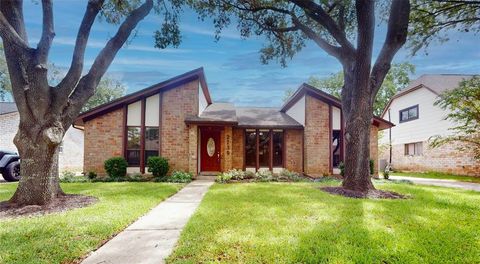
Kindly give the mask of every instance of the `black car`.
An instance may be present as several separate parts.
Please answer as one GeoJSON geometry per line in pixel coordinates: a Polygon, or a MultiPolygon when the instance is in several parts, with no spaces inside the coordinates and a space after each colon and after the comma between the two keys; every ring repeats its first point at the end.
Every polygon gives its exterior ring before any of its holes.
{"type": "Polygon", "coordinates": [[[20,178],[20,158],[18,154],[16,152],[0,150],[0,172],[5,180],[10,182],[13,181],[18,181],[20,178]]]}

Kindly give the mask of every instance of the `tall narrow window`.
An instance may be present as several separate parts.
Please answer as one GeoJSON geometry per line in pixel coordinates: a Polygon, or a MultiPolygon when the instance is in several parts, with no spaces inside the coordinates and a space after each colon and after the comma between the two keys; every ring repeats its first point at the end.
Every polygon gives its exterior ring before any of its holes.
{"type": "Polygon", "coordinates": [[[127,154],[126,152],[127,160],[129,166],[138,166],[140,163],[140,135],[141,131],[140,127],[128,127],[127,130],[127,154]]]}
{"type": "Polygon", "coordinates": [[[157,127],[146,127],[145,130],[145,165],[148,160],[148,157],[153,156],[158,156],[159,154],[159,128],[157,127]]]}
{"type": "Polygon", "coordinates": [[[260,130],[259,133],[259,153],[258,151],[259,159],[259,167],[269,167],[270,159],[270,135],[269,130],[260,130]]]}
{"type": "Polygon", "coordinates": [[[274,130],[273,133],[273,154],[272,152],[273,158],[273,162],[272,166],[275,167],[283,167],[283,131],[281,130],[274,130]]]}
{"type": "Polygon", "coordinates": [[[256,167],[256,131],[254,130],[246,130],[245,145],[245,163],[246,167],[256,167]]]}

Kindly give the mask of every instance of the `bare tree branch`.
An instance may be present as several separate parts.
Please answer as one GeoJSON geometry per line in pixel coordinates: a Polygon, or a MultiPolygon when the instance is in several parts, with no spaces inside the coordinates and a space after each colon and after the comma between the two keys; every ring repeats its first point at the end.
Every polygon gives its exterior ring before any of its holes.
{"type": "Polygon", "coordinates": [[[84,104],[94,93],[97,85],[101,78],[105,73],[119,50],[127,40],[132,31],[133,31],[139,22],[150,12],[153,7],[153,0],[147,0],[146,2],[136,9],[132,11],[120,26],[116,34],[108,41],[106,45],[97,56],[88,73],[81,78],[77,86],[70,96],[69,103],[64,109],[62,114],[64,122],[63,123],[68,127],[80,111],[84,104]]]}
{"type": "Polygon", "coordinates": [[[410,8],[410,4],[408,0],[393,0],[391,7],[386,38],[383,46],[372,69],[370,80],[371,89],[374,91],[371,95],[375,96],[391,66],[391,62],[394,56],[406,41],[408,30],[410,8]]]}
{"type": "Polygon", "coordinates": [[[0,33],[3,40],[11,43],[17,47],[22,50],[27,50],[31,49],[28,44],[16,31],[11,25],[6,18],[2,12],[0,12],[0,33]]]}
{"type": "Polygon", "coordinates": [[[56,87],[67,91],[61,91],[66,95],[64,96],[69,96],[71,92],[75,87],[81,76],[83,68],[84,62],[84,55],[91,29],[96,17],[100,11],[103,4],[105,0],[89,0],[86,10],[76,37],[76,43],[74,49],[71,65],[69,70],[66,75],[62,80],[56,87]]]}
{"type": "Polygon", "coordinates": [[[346,36],[344,30],[343,32],[330,15],[318,4],[310,0],[290,0],[298,6],[302,8],[307,15],[314,20],[324,27],[332,36],[338,43],[342,48],[347,49],[353,52],[355,49],[346,36]]]}
{"type": "Polygon", "coordinates": [[[53,39],[55,35],[54,29],[53,14],[53,9],[51,0],[42,0],[43,25],[41,38],[37,46],[37,58],[39,66],[46,69],[46,65],[48,61],[48,55],[51,45],[53,39]]]}

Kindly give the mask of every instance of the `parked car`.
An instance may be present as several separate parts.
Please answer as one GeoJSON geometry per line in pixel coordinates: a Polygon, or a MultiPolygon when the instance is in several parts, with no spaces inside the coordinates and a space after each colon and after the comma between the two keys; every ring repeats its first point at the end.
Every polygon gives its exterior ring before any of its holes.
{"type": "Polygon", "coordinates": [[[18,154],[16,152],[0,150],[0,172],[5,180],[10,182],[13,181],[18,181],[20,178],[20,158],[18,154]]]}

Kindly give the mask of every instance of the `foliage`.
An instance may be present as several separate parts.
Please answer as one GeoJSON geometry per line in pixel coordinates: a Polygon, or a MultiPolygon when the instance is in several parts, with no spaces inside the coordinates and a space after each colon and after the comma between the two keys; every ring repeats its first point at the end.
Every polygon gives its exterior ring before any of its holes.
{"type": "Polygon", "coordinates": [[[181,183],[187,183],[191,182],[193,178],[193,174],[189,172],[179,171],[174,171],[171,175],[170,177],[166,177],[166,178],[168,182],[181,183]]]}
{"type": "Polygon", "coordinates": [[[383,175],[384,179],[388,179],[387,180],[389,179],[390,171],[390,166],[386,166],[384,170],[383,175]]]}
{"type": "Polygon", "coordinates": [[[476,159],[480,160],[480,76],[475,76],[468,80],[463,80],[460,84],[458,88],[452,90],[448,90],[440,95],[439,99],[434,103],[443,109],[449,111],[445,119],[451,121],[457,125],[449,129],[453,135],[443,136],[438,135],[431,138],[431,147],[438,147],[451,142],[458,142],[457,149],[460,151],[472,151],[476,159]]]}
{"type": "Polygon", "coordinates": [[[217,184],[211,187],[198,208],[183,231],[175,249],[168,259],[166,263],[210,263],[215,262],[238,263],[446,263],[477,263],[480,252],[478,241],[480,197],[477,193],[448,188],[402,184],[395,184],[388,181],[376,183],[377,188],[412,195],[413,199],[399,200],[376,200],[352,199],[334,195],[319,191],[319,187],[339,185],[339,181],[324,183],[295,183],[217,184]]]}
{"type": "Polygon", "coordinates": [[[442,43],[449,40],[452,32],[457,32],[478,34],[480,31],[480,1],[462,0],[451,1],[439,0],[412,0],[412,11],[410,15],[410,38],[408,46],[414,54],[422,48],[427,48],[433,42],[438,42],[442,43]]]}
{"type": "MultiPolygon", "coordinates": [[[[0,244],[0,262],[5,264],[12,263],[34,263],[38,264],[59,263],[77,263],[92,251],[96,250],[100,246],[159,203],[172,195],[182,188],[183,184],[161,183],[76,183],[62,184],[63,190],[68,193],[87,195],[98,197],[98,202],[90,206],[58,213],[28,217],[1,219],[0,224],[1,235],[0,244]]],[[[17,184],[0,184],[0,200],[7,200],[14,192],[17,184]]]]}
{"type": "Polygon", "coordinates": [[[374,170],[375,162],[373,159],[370,159],[369,162],[369,167],[370,175],[374,174],[374,170]]]}
{"type": "Polygon", "coordinates": [[[96,178],[97,178],[97,173],[93,171],[89,171],[91,172],[88,172],[87,177],[88,179],[92,180],[96,178]]]}
{"type": "Polygon", "coordinates": [[[121,82],[115,79],[109,78],[108,76],[104,76],[99,83],[96,89],[95,93],[87,102],[82,109],[83,112],[98,106],[109,102],[120,97],[124,96],[126,92],[126,86],[121,82]]]}
{"type": "Polygon", "coordinates": [[[217,175],[216,181],[220,183],[226,183],[232,180],[238,180],[251,179],[255,178],[255,174],[252,172],[248,171],[244,171],[236,169],[233,169],[228,171],[218,174],[220,175],[217,175]]]}
{"type": "Polygon", "coordinates": [[[85,182],[88,181],[86,177],[82,176],[76,176],[76,174],[74,172],[68,171],[67,170],[62,172],[62,176],[60,178],[60,182],[65,183],[85,182]]]}
{"type": "Polygon", "coordinates": [[[344,175],[345,169],[345,164],[342,162],[344,161],[340,162],[338,167],[340,170],[340,174],[343,178],[344,175]]]}
{"type": "Polygon", "coordinates": [[[286,169],[283,169],[279,174],[278,176],[278,180],[283,181],[290,181],[294,182],[302,180],[299,174],[300,173],[293,172],[286,169]]]}
{"type": "Polygon", "coordinates": [[[264,182],[271,181],[275,179],[277,179],[276,178],[270,170],[260,170],[255,173],[255,178],[257,181],[264,182]]]}
{"type": "Polygon", "coordinates": [[[169,170],[169,164],[167,159],[163,157],[156,156],[152,156],[147,159],[148,172],[151,172],[155,178],[161,178],[166,176],[169,170]]]}
{"type": "Polygon", "coordinates": [[[5,57],[4,52],[3,44],[0,43],[0,102],[7,101],[8,95],[10,94],[11,90],[11,85],[8,72],[8,69],[5,57]]]}
{"type": "MultiPolygon", "coordinates": [[[[415,66],[407,61],[403,63],[399,63],[393,64],[386,76],[378,93],[375,98],[374,107],[374,115],[380,116],[389,101],[397,91],[404,89],[410,83],[410,75],[415,74],[415,66]]],[[[333,74],[326,78],[320,78],[313,76],[309,77],[308,84],[313,86],[338,98],[341,98],[341,92],[344,82],[344,76],[342,71],[337,73],[333,74]]]]}
{"type": "Polygon", "coordinates": [[[124,157],[113,157],[111,158],[106,160],[104,163],[105,170],[108,175],[111,179],[116,180],[124,178],[126,176],[128,164],[124,157]]]}

